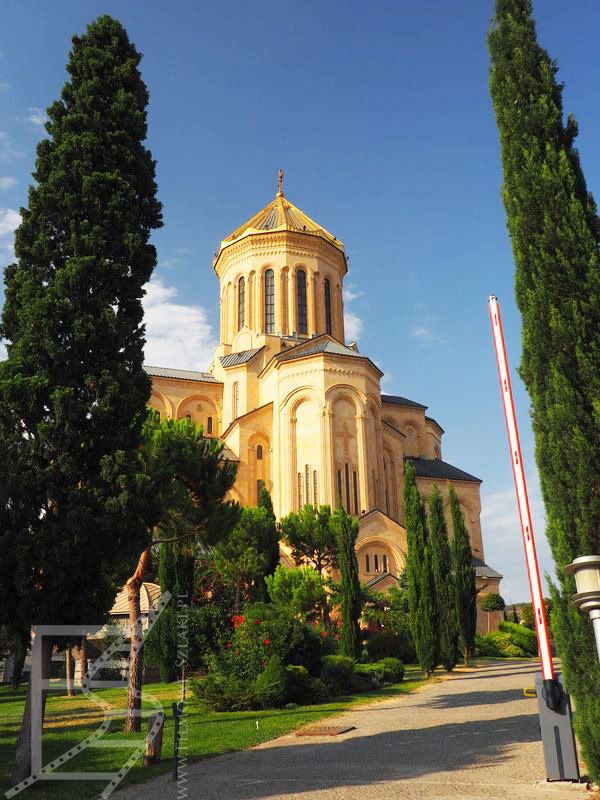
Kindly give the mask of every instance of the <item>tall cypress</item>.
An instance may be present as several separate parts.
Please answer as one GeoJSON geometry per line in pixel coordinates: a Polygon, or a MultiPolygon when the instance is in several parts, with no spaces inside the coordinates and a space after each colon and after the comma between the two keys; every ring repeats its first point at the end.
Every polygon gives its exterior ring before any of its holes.
{"type": "Polygon", "coordinates": [[[408,552],[406,570],[411,630],[419,663],[426,675],[431,675],[438,662],[438,646],[436,620],[436,604],[434,592],[434,582],[432,569],[431,546],[425,508],[418,491],[414,466],[407,459],[404,466],[404,510],[408,552]]]}
{"type": "Polygon", "coordinates": [[[547,518],[547,534],[557,568],[557,584],[553,590],[553,624],[567,684],[577,706],[576,727],[591,776],[600,781],[600,674],[590,622],[576,611],[570,599],[575,590],[573,579],[564,576],[564,566],[578,556],[600,552],[600,313],[599,224],[594,201],[588,192],[575,143],[577,124],[573,118],[563,119],[562,86],[556,81],[557,65],[538,44],[530,0],[497,0],[495,19],[488,38],[491,57],[490,87],[499,130],[504,174],[503,196],[516,266],[516,299],[523,318],[521,373],[531,399],[537,461],[547,518]]]}
{"type": "Polygon", "coordinates": [[[270,522],[269,528],[266,532],[267,538],[265,544],[266,565],[264,575],[261,580],[263,585],[263,598],[268,601],[268,594],[264,581],[264,577],[268,575],[273,575],[280,561],[279,530],[273,508],[271,496],[266,487],[262,485],[258,496],[258,500],[257,504],[259,508],[264,508],[268,515],[270,522]]]}
{"type": "MultiPolygon", "coordinates": [[[[29,629],[30,624],[94,623],[104,618],[135,557],[148,541],[138,494],[145,477],[136,474],[136,454],[151,383],[142,368],[144,339],[142,298],[156,261],[156,250],[149,242],[151,231],[161,225],[161,207],[156,198],[155,163],[145,146],[147,91],[138,67],[141,58],[119,22],[104,15],[90,25],[85,35],[75,37],[67,68],[70,77],[57,101],[48,108],[47,137],[38,144],[34,179],[15,239],[16,260],[5,271],[6,292],[0,333],[7,341],[7,359],[0,364],[0,552],[0,622],[29,629]]],[[[21,743],[15,777],[26,775],[29,767],[27,746],[21,743]]]]}
{"type": "Polygon", "coordinates": [[[469,534],[464,521],[464,515],[455,490],[451,485],[449,494],[452,525],[453,533],[451,547],[455,579],[456,599],[460,637],[465,667],[474,652],[477,617],[477,595],[475,570],[473,566],[473,558],[469,534]]]}
{"type": "Polygon", "coordinates": [[[431,543],[432,569],[437,611],[437,634],[439,650],[439,661],[446,671],[451,671],[457,663],[459,632],[455,579],[442,497],[438,488],[435,484],[429,499],[429,526],[431,543]]]}
{"type": "Polygon", "coordinates": [[[339,554],[341,615],[342,627],[340,637],[340,647],[342,654],[357,659],[361,656],[361,641],[359,621],[361,613],[361,593],[358,564],[356,556],[356,542],[359,528],[357,519],[349,515],[340,505],[331,517],[331,525],[336,536],[339,554]]]}

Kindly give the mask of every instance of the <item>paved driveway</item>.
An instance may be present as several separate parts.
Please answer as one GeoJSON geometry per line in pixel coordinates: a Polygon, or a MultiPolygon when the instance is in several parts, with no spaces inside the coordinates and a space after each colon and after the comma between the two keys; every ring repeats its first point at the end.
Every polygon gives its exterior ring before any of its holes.
{"type": "Polygon", "coordinates": [[[588,796],[582,787],[565,784],[546,784],[535,699],[523,698],[522,687],[533,685],[534,663],[503,662],[460,673],[406,697],[388,699],[345,714],[337,720],[355,726],[355,730],[338,737],[303,738],[287,735],[249,750],[199,762],[188,769],[188,794],[179,793],[167,775],[114,795],[118,799],[166,800],[189,797],[194,800],[364,800],[430,798],[472,800],[510,800],[581,799],[588,796]]]}

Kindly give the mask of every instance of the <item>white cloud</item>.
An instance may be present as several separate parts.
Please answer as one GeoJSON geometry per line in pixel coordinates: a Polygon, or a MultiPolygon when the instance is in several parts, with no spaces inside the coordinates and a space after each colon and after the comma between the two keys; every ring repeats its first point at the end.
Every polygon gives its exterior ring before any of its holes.
{"type": "Polygon", "coordinates": [[[0,92],[2,92],[6,91],[10,88],[10,84],[5,80],[0,79],[0,92]]]}
{"type": "Polygon", "coordinates": [[[7,208],[8,209],[0,208],[0,266],[4,266],[12,261],[14,257],[14,232],[20,223],[21,219],[19,212],[13,209],[7,208]]]}
{"type": "Polygon", "coordinates": [[[36,107],[31,107],[27,110],[29,111],[28,115],[23,119],[36,127],[43,128],[48,119],[46,112],[42,108],[36,107]]]}
{"type": "MultiPolygon", "coordinates": [[[[355,342],[359,340],[363,329],[363,320],[356,313],[345,308],[344,315],[345,339],[350,342],[355,342]]],[[[349,284],[343,288],[343,299],[346,307],[351,302],[361,296],[363,293],[357,290],[355,285],[349,284]]]]}
{"type": "Polygon", "coordinates": [[[205,370],[212,360],[217,341],[204,308],[198,305],[188,305],[177,301],[178,290],[174,287],[166,285],[161,277],[154,277],[146,286],[146,295],[144,302],[146,333],[145,362],[151,365],[188,369],[205,370]]]}
{"type": "MultiPolygon", "coordinates": [[[[501,593],[507,602],[529,601],[529,586],[515,491],[513,486],[488,495],[483,492],[481,521],[486,563],[504,575],[500,588],[501,593]]],[[[545,534],[545,514],[537,472],[532,472],[527,478],[529,500],[539,565],[544,593],[546,595],[544,576],[546,572],[554,577],[554,567],[550,550],[545,534]]]]}
{"type": "Polygon", "coordinates": [[[0,131],[0,160],[8,162],[11,162],[18,158],[23,157],[24,153],[16,148],[12,143],[7,133],[3,131],[0,131]]]}
{"type": "Polygon", "coordinates": [[[13,188],[17,182],[15,177],[9,176],[0,176],[0,190],[7,190],[13,188]]]}
{"type": "Polygon", "coordinates": [[[411,331],[410,336],[428,344],[441,344],[445,342],[444,337],[437,333],[431,324],[416,324],[411,331]]]}

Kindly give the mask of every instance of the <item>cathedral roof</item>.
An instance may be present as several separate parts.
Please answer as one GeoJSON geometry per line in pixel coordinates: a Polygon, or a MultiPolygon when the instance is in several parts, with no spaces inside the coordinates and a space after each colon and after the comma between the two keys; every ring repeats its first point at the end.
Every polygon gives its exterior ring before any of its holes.
{"type": "Polygon", "coordinates": [[[415,469],[417,477],[448,480],[464,481],[482,483],[480,479],[450,464],[439,459],[427,459],[410,457],[405,460],[410,460],[415,469]]]}
{"type": "Polygon", "coordinates": [[[486,578],[502,578],[503,576],[484,562],[483,560],[475,557],[473,557],[473,565],[477,577],[486,578]]]}
{"type": "Polygon", "coordinates": [[[170,368],[158,367],[148,365],[144,365],[143,369],[149,376],[156,377],[172,378],[176,379],[194,381],[216,383],[220,383],[211,373],[196,371],[170,368]]]}
{"type": "Polygon", "coordinates": [[[423,409],[427,409],[427,406],[411,400],[400,396],[390,395],[383,395],[382,393],[381,397],[382,403],[387,404],[399,405],[404,406],[418,408],[423,409]]]}
{"type": "Polygon", "coordinates": [[[264,349],[264,345],[260,347],[252,349],[229,354],[225,356],[221,356],[220,359],[221,363],[224,368],[235,366],[248,362],[256,355],[264,349]]]}
{"type": "Polygon", "coordinates": [[[320,353],[325,353],[355,357],[364,358],[358,351],[325,335],[318,338],[313,341],[309,340],[298,345],[291,350],[278,355],[277,357],[280,362],[292,360],[320,353]]]}
{"type": "Polygon", "coordinates": [[[344,253],[344,247],[343,243],[285,198],[284,193],[280,190],[273,201],[271,202],[222,241],[215,259],[215,265],[223,249],[250,235],[281,231],[292,231],[320,237],[325,240],[344,253]]]}

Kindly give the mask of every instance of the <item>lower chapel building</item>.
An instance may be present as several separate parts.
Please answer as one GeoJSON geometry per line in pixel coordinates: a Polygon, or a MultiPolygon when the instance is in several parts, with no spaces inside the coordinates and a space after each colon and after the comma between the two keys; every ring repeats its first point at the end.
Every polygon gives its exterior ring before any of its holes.
{"type": "MultiPolygon", "coordinates": [[[[337,499],[360,520],[357,553],[361,580],[382,591],[395,583],[405,564],[407,546],[402,497],[405,460],[414,463],[421,495],[426,499],[435,483],[441,488],[447,510],[450,481],[457,491],[471,537],[478,585],[484,592],[497,592],[501,575],[485,564],[480,519],[480,479],[442,460],[442,426],[426,414],[427,406],[403,397],[381,394],[382,371],[352,343],[345,343],[343,285],[348,267],[343,243],[289,202],[281,190],[281,179],[276,199],[222,241],[213,263],[220,283],[220,341],[208,372],[146,366],[153,383],[151,405],[164,416],[190,419],[202,425],[206,435],[219,437],[225,444],[227,457],[237,462],[238,469],[233,498],[243,504],[255,504],[262,483],[269,489],[278,519],[308,503],[336,505],[337,499]]],[[[283,551],[282,562],[291,563],[283,551]]]]}

